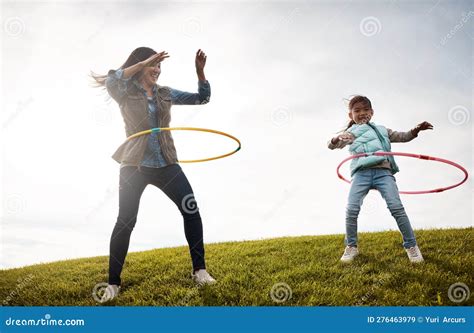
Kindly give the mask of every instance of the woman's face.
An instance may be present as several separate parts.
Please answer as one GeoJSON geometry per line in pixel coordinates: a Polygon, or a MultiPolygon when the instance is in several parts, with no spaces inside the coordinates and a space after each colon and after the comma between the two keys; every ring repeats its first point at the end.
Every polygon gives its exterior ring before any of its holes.
{"type": "Polygon", "coordinates": [[[146,67],[142,69],[141,74],[139,80],[142,84],[148,86],[152,86],[156,83],[161,72],[161,63],[157,63],[156,65],[146,67]]]}

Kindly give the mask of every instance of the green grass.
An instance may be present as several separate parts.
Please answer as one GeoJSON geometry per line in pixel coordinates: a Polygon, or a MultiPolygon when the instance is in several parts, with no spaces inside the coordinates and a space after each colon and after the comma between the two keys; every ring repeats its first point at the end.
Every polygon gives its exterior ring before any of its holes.
{"type": "Polygon", "coordinates": [[[351,305],[474,305],[473,296],[461,303],[453,303],[448,296],[448,289],[453,283],[462,282],[474,292],[473,275],[473,228],[455,229],[418,230],[416,233],[419,245],[425,258],[425,264],[410,264],[402,247],[400,234],[394,231],[359,234],[359,247],[361,253],[352,264],[340,264],[339,259],[343,250],[343,235],[290,237],[265,240],[211,244],[206,246],[206,257],[208,269],[219,281],[213,286],[196,287],[190,279],[190,258],[186,247],[160,249],[129,254],[122,275],[122,290],[119,298],[104,304],[97,303],[91,295],[96,283],[107,281],[108,256],[61,261],[0,271],[0,301],[5,305],[23,305],[27,306],[50,305],[149,305],[178,306],[211,305],[283,305],[287,306],[328,305],[342,306],[351,305]],[[275,283],[286,283],[291,289],[291,298],[281,303],[272,300],[270,292],[275,283]]]}

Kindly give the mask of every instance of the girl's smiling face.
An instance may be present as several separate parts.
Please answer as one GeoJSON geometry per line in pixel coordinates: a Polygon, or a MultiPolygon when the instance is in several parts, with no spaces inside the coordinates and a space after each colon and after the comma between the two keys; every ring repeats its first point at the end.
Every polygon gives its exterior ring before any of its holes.
{"type": "Polygon", "coordinates": [[[362,102],[356,102],[352,108],[349,112],[349,117],[357,124],[364,124],[368,123],[371,119],[374,113],[374,112],[370,105],[366,103],[362,102]]]}

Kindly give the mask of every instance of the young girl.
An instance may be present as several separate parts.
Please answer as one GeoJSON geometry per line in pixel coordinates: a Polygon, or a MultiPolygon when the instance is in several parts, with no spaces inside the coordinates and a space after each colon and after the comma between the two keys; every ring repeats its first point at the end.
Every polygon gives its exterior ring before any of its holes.
{"type": "MultiPolygon", "coordinates": [[[[423,262],[423,258],[415,238],[411,225],[400,198],[394,175],[399,170],[393,156],[375,156],[370,156],[353,159],[350,165],[352,180],[346,212],[346,248],[340,260],[344,262],[351,262],[359,252],[357,246],[357,220],[363,200],[371,188],[379,191],[386,202],[389,209],[396,221],[403,238],[403,245],[408,255],[409,260],[416,263],[423,262]]],[[[398,132],[370,122],[374,112],[370,100],[364,96],[356,95],[349,102],[349,114],[350,121],[345,131],[341,134],[331,139],[328,145],[328,149],[342,148],[349,144],[350,154],[369,153],[380,151],[391,151],[390,142],[408,142],[415,138],[421,130],[434,129],[429,122],[422,122],[413,129],[407,132],[398,132]]]]}

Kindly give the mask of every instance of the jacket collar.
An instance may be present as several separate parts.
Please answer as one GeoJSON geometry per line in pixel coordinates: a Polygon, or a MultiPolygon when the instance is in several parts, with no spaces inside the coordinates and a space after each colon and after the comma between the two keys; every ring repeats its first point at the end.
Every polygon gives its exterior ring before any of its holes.
{"type": "MultiPolygon", "coordinates": [[[[146,95],[146,91],[140,83],[135,79],[132,82],[135,87],[140,91],[146,95]]],[[[153,94],[156,95],[158,89],[158,85],[155,83],[152,88],[153,94]]]]}

